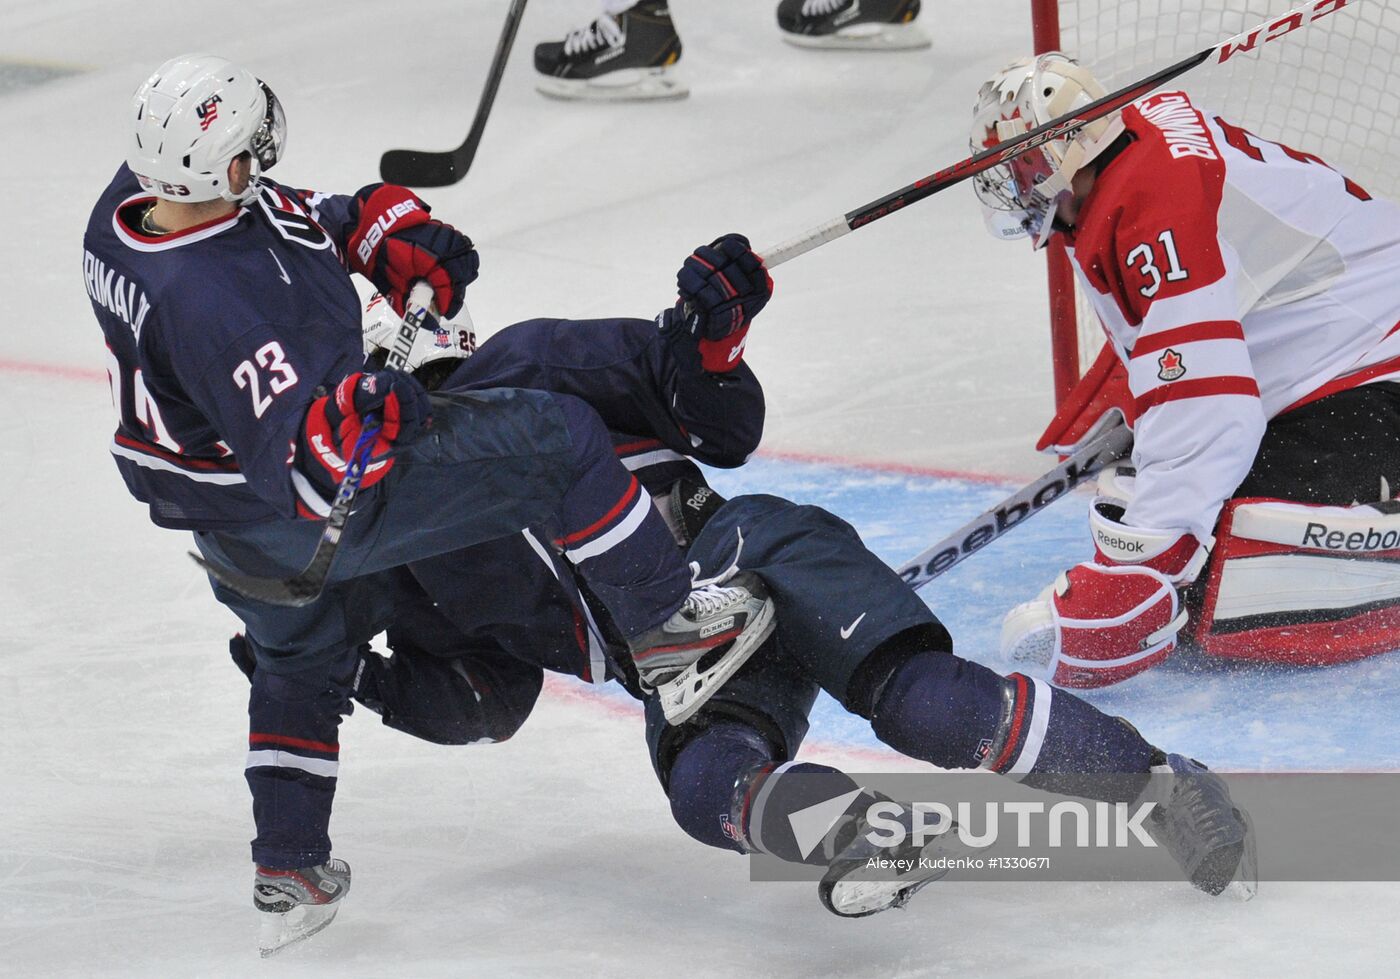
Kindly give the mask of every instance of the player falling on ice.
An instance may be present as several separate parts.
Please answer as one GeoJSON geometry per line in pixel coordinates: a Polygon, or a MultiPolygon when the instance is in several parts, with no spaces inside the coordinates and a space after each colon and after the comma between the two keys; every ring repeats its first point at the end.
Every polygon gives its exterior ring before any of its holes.
{"type": "MultiPolygon", "coordinates": [[[[666,0],[604,0],[602,12],[586,26],[570,31],[562,41],[541,43],[535,48],[536,88],[542,93],[556,98],[578,100],[656,100],[684,98],[690,91],[677,69],[683,49],[666,0]]],[[[921,0],[781,0],[775,13],[782,38],[796,46],[856,50],[901,50],[929,47],[929,38],[914,22],[920,12],[921,0]]]]}
{"type": "MultiPolygon", "coordinates": [[[[1243,130],[1177,92],[1159,92],[1065,139],[1047,143],[976,179],[992,232],[1007,238],[1030,236],[1037,247],[1059,237],[1108,336],[1107,348],[1041,442],[1066,451],[1118,409],[1134,427],[1132,467],[1104,473],[1089,515],[1095,555],[1005,618],[1002,648],[1009,663],[1070,686],[1093,687],[1118,682],[1164,661],[1184,634],[1210,656],[1321,666],[1400,648],[1400,505],[1392,499],[1400,471],[1400,206],[1377,198],[1315,156],[1243,130]]],[[[972,128],[974,149],[992,146],[1104,95],[1087,70],[1053,52],[1006,68],[982,87],[972,128]]]]}
{"type": "Polygon", "coordinates": [[[246,70],[214,55],[187,55],[164,63],[136,92],[130,109],[127,159],[97,201],[84,238],[83,279],[105,338],[118,425],[110,450],[129,489],[161,527],[191,531],[209,561],[263,577],[285,577],[306,563],[351,456],[373,453],[324,590],[308,605],[292,608],[264,604],[215,583],[215,596],[243,620],[259,664],[249,703],[250,747],[245,770],[254,800],[255,905],[266,912],[265,951],[327,924],[350,883],[349,866],[331,858],[328,826],[338,769],[338,730],[360,644],[380,632],[394,611],[384,579],[393,568],[443,550],[539,527],[619,623],[631,658],[650,686],[683,690],[702,655],[736,665],[770,629],[771,603],[751,575],[694,584],[664,522],[613,454],[604,425],[590,407],[569,396],[507,389],[430,399],[420,382],[400,370],[365,370],[354,272],[375,283],[401,312],[413,284],[425,280],[445,314],[455,313],[479,263],[471,242],[405,188],[374,183],[351,196],[301,192],[264,178],[285,149],[286,121],[273,90],[246,70]]]}
{"type": "MultiPolygon", "coordinates": [[[[728,235],[692,255],[678,277],[680,300],[655,320],[533,320],[498,331],[451,374],[448,387],[508,384],[571,392],[595,405],[614,434],[620,456],[647,488],[687,556],[708,574],[734,563],[764,578],[776,605],[776,633],[694,715],[679,724],[667,723],[660,700],[637,686],[604,611],[594,612],[568,566],[542,548],[532,532],[414,562],[389,637],[390,659],[364,649],[353,695],[396,728],[437,743],[464,744],[504,740],[520,728],[536,701],[544,669],[599,683],[614,679],[645,702],[648,751],[679,826],[701,843],[742,853],[759,851],[828,868],[818,893],[829,911],[859,917],[900,905],[943,872],[913,869],[895,881],[866,879],[866,860],[957,852],[949,837],[883,850],[868,841],[864,813],[873,797],[835,768],[795,761],[817,693],[824,689],[898,752],[946,768],[981,768],[1054,789],[1069,775],[1122,775],[1104,801],[1129,802],[1149,793],[1164,804],[1150,829],[1197,887],[1218,894],[1237,873],[1249,845],[1245,821],[1222,782],[1194,761],[1154,749],[1131,725],[1037,679],[999,674],[952,653],[952,640],[928,606],[835,515],[765,494],[725,500],[706,485],[691,456],[720,467],[741,466],[760,441],[764,412],[763,391],[742,357],[749,325],[767,301],[772,284],[744,238],[728,235]],[[856,794],[822,850],[800,852],[788,816],[847,791],[856,794]],[[1151,772],[1173,776],[1148,784],[1151,772]]],[[[448,326],[422,331],[412,359],[436,373],[471,347],[448,326]]],[[[233,656],[247,670],[253,663],[236,639],[233,656]]],[[[384,344],[392,323],[370,332],[384,344]]]]}

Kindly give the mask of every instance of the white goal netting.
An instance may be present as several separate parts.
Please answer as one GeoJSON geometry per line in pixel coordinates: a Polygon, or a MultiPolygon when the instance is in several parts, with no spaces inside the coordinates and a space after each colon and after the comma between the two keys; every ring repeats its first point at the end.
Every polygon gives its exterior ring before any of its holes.
{"type": "MultiPolygon", "coordinates": [[[[1207,63],[1166,86],[1186,90],[1194,101],[1259,135],[1318,155],[1374,194],[1400,198],[1400,4],[1395,0],[1349,0],[1309,25],[1222,65],[1207,63]]],[[[1110,91],[1294,8],[1298,0],[1060,0],[1060,48],[1091,69],[1110,91]]],[[[1102,346],[1102,333],[1081,301],[1079,316],[1079,352],[1081,373],[1102,346]]]]}

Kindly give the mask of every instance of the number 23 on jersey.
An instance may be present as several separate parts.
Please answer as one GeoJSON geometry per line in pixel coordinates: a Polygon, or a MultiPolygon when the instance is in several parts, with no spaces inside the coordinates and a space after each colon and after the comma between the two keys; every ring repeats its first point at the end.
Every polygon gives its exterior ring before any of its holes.
{"type": "Polygon", "coordinates": [[[233,371],[233,379],[239,388],[245,390],[250,394],[254,416],[260,419],[275,397],[295,385],[299,379],[295,370],[287,360],[280,343],[272,341],[258,348],[253,358],[242,361],[233,371]]]}

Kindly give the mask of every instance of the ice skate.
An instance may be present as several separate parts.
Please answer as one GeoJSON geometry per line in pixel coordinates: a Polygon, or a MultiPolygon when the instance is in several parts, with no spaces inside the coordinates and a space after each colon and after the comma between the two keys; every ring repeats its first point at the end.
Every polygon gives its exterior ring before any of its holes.
{"type": "Polygon", "coordinates": [[[946,861],[974,852],[962,843],[952,822],[943,828],[929,822],[927,832],[939,827],[941,832],[919,842],[907,809],[901,818],[908,832],[902,845],[882,846],[870,838],[871,828],[866,819],[867,806],[860,807],[832,835],[834,856],[818,890],[820,900],[829,911],[841,917],[861,917],[904,906],[922,888],[946,876],[950,869],[946,861]],[[872,874],[868,869],[872,860],[894,861],[883,871],[872,874]]]}
{"type": "Polygon", "coordinates": [[[1257,862],[1254,837],[1248,814],[1232,802],[1225,781],[1196,760],[1171,753],[1152,766],[1152,783],[1145,792],[1145,798],[1156,798],[1157,805],[1144,823],[1149,835],[1173,857],[1195,888],[1217,897],[1233,882],[1238,880],[1244,897],[1251,898],[1257,891],[1257,862]]]}
{"type": "Polygon", "coordinates": [[[697,583],[683,605],[665,622],[629,642],[629,649],[643,687],[656,691],[667,719],[672,725],[684,722],[710,698],[716,689],[730,678],[768,637],[775,627],[773,603],[762,580],[751,572],[736,572],[732,569],[719,579],[697,583]]]}
{"type": "Polygon", "coordinates": [[[275,870],[258,867],[254,887],[254,905],[262,913],[259,946],[261,956],[266,958],[323,930],[334,920],[339,908],[339,902],[349,890],[352,875],[348,864],[341,860],[333,859],[322,865],[298,870],[275,870]]]}
{"type": "Polygon", "coordinates": [[[784,40],[797,46],[817,48],[863,50],[907,50],[929,47],[932,41],[914,22],[921,10],[921,0],[781,0],[777,10],[778,23],[784,40]]]}
{"type": "Polygon", "coordinates": [[[683,50],[665,0],[643,0],[617,15],[604,12],[588,26],[571,31],[562,42],[539,43],[534,52],[538,91],[550,97],[573,100],[658,100],[683,98],[690,91],[675,69],[683,50]]]}

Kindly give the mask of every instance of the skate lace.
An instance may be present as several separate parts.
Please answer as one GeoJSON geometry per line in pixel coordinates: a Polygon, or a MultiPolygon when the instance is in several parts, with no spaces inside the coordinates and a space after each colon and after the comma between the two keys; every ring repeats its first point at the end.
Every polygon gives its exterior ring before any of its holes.
{"type": "Polygon", "coordinates": [[[686,601],[686,611],[696,618],[707,617],[721,611],[732,602],[742,601],[746,594],[742,588],[725,587],[714,584],[706,584],[692,591],[686,601]]]}
{"type": "Polygon", "coordinates": [[[801,13],[808,17],[818,17],[826,15],[847,5],[850,0],[805,0],[801,13]]]}
{"type": "Polygon", "coordinates": [[[712,585],[721,585],[739,572],[739,559],[743,549],[744,541],[741,528],[736,527],[737,542],[733,557],[724,570],[718,574],[708,578],[701,578],[702,569],[699,562],[693,561],[689,563],[692,590],[700,590],[712,585]]]}
{"type": "Polygon", "coordinates": [[[689,563],[692,590],[683,608],[695,617],[705,617],[721,611],[726,605],[744,600],[748,593],[744,588],[722,586],[739,571],[739,561],[744,542],[741,528],[736,527],[737,543],[732,559],[722,572],[709,578],[700,578],[702,569],[700,563],[693,561],[689,563]]]}
{"type": "Polygon", "coordinates": [[[625,35],[617,21],[609,14],[605,13],[587,26],[570,31],[564,41],[564,54],[570,56],[579,53],[592,51],[600,47],[616,45],[625,39],[625,35]]]}

